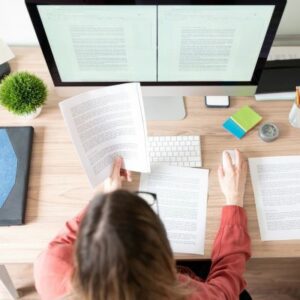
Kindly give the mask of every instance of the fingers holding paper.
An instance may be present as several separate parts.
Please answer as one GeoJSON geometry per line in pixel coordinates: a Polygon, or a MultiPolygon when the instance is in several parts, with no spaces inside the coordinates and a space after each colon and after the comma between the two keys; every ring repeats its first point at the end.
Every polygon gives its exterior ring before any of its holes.
{"type": "Polygon", "coordinates": [[[131,182],[132,180],[132,176],[130,171],[123,169],[122,168],[123,162],[123,158],[121,157],[116,157],[114,161],[112,172],[110,176],[102,183],[100,187],[100,191],[104,193],[109,193],[119,189],[122,188],[122,182],[127,181],[127,182],[131,182]]]}

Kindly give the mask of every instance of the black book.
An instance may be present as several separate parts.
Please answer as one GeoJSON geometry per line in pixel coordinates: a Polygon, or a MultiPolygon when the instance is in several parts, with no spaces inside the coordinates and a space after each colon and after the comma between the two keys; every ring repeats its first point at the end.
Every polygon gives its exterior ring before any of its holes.
{"type": "Polygon", "coordinates": [[[256,93],[257,94],[282,93],[283,92],[295,92],[296,87],[300,85],[300,59],[294,59],[288,60],[267,61],[260,79],[256,93]]]}
{"type": "Polygon", "coordinates": [[[9,225],[19,225],[24,224],[25,210],[26,206],[29,175],[33,137],[33,127],[0,127],[0,182],[0,208],[0,225],[4,226],[9,225]]]}

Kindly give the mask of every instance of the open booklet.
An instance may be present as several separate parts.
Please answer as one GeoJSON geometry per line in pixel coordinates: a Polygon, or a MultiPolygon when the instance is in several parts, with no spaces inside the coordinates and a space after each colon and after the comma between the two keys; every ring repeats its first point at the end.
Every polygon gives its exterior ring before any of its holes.
{"type": "Polygon", "coordinates": [[[140,182],[140,190],[152,192],[157,194],[158,213],[165,226],[167,233],[173,252],[177,253],[204,254],[205,231],[206,223],[206,215],[208,188],[208,175],[209,171],[205,169],[201,169],[160,165],[151,165],[151,174],[142,174],[140,182]]]}
{"type": "Polygon", "coordinates": [[[284,156],[280,157],[271,157],[249,158],[249,164],[251,177],[254,193],[257,213],[260,230],[261,239],[266,241],[273,240],[285,240],[300,239],[300,156],[284,156]]]}
{"type": "Polygon", "coordinates": [[[68,99],[60,103],[60,108],[83,167],[87,173],[90,183],[93,187],[100,183],[110,175],[112,170],[113,161],[116,156],[122,156],[124,160],[124,167],[128,170],[140,172],[150,172],[150,165],[148,156],[147,133],[143,103],[141,91],[139,83],[129,83],[102,88],[84,93],[68,99]]]}

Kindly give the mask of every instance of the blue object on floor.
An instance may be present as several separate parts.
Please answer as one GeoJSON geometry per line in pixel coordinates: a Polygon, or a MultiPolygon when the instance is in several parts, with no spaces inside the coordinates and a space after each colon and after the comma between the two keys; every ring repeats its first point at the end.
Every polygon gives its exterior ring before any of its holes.
{"type": "Polygon", "coordinates": [[[239,125],[230,118],[229,118],[223,123],[223,127],[233,135],[239,139],[241,139],[246,133],[239,125]]]}
{"type": "Polygon", "coordinates": [[[15,152],[11,143],[8,135],[5,129],[0,129],[0,208],[2,207],[15,184],[17,171],[17,158],[15,152]]]}

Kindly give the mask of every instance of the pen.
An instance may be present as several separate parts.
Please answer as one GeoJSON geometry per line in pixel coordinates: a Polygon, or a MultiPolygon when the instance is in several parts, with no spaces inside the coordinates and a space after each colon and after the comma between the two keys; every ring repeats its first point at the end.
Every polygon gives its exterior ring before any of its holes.
{"type": "Polygon", "coordinates": [[[296,89],[296,105],[299,109],[300,107],[300,89],[296,89]]]}

